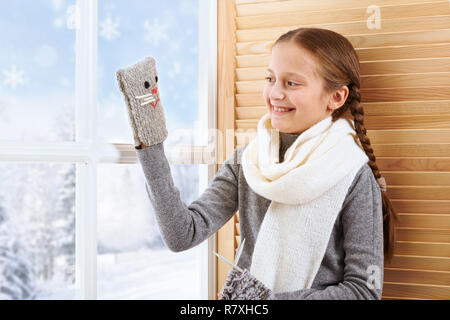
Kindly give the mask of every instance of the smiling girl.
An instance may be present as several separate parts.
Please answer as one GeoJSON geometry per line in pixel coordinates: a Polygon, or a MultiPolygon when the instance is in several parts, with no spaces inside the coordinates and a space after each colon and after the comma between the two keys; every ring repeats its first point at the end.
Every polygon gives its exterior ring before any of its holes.
{"type": "MultiPolygon", "coordinates": [[[[190,249],[212,236],[239,210],[241,238],[246,241],[237,264],[230,272],[222,292],[222,299],[381,299],[382,291],[384,259],[392,257],[395,213],[385,193],[385,182],[380,174],[363,121],[364,115],[360,93],[359,61],[353,46],[344,36],[329,30],[316,28],[301,28],[282,34],[273,45],[263,95],[268,112],[258,121],[256,137],[246,146],[239,146],[224,163],[202,195],[188,206],[180,198],[179,192],[173,182],[161,139],[148,145],[140,144],[136,152],[146,177],[147,189],[163,239],[168,248],[176,252],[190,249]]],[[[152,131],[159,127],[164,133],[163,116],[159,122],[153,120],[152,131]]],[[[152,113],[162,107],[159,101],[156,110],[144,109],[152,113]]],[[[138,138],[140,131],[134,131],[138,138]]]]}
{"type": "Polygon", "coordinates": [[[348,96],[349,90],[345,85],[331,93],[325,92],[324,87],[324,81],[320,75],[316,72],[317,67],[313,57],[307,50],[291,41],[286,41],[280,42],[273,47],[270,63],[270,68],[268,68],[267,84],[264,89],[264,98],[269,110],[271,117],[272,126],[282,132],[299,134],[328,116],[335,110],[343,105],[348,96]]]}

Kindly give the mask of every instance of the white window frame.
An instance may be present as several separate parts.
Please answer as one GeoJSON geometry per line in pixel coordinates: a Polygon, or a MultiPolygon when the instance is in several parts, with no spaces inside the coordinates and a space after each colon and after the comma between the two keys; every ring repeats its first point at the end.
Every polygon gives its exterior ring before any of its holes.
{"type": "MultiPolygon", "coordinates": [[[[98,0],[77,0],[78,19],[76,32],[75,119],[75,142],[28,142],[0,141],[0,162],[47,162],[76,163],[76,299],[87,300],[97,299],[97,166],[104,163],[131,164],[137,163],[136,153],[133,144],[102,143],[98,141],[97,122],[98,86],[97,82],[98,10],[98,0]]],[[[199,0],[199,110],[200,118],[199,125],[202,132],[208,131],[208,135],[203,136],[192,146],[165,147],[168,161],[174,164],[207,164],[208,170],[199,167],[199,194],[205,189],[215,173],[215,158],[211,151],[216,149],[215,133],[217,125],[217,1],[199,0]]],[[[202,292],[201,299],[215,299],[216,285],[216,260],[211,253],[212,250],[216,251],[216,235],[199,245],[199,256],[202,261],[200,275],[202,292]]]]}

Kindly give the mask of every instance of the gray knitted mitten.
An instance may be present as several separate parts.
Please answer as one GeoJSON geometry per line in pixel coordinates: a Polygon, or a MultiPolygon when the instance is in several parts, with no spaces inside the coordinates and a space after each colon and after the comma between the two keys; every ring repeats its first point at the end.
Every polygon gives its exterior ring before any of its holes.
{"type": "Polygon", "coordinates": [[[228,275],[227,279],[222,291],[221,295],[220,300],[272,300],[275,298],[274,293],[261,282],[252,275],[245,268],[243,273],[233,268],[232,268],[228,275]]]}
{"type": "Polygon", "coordinates": [[[135,146],[139,150],[141,145],[151,146],[162,142],[167,138],[168,134],[166,127],[165,114],[160,99],[158,89],[158,75],[154,57],[148,57],[143,60],[135,64],[124,69],[119,69],[116,73],[117,80],[121,91],[124,96],[128,111],[129,119],[133,130],[135,146]]]}

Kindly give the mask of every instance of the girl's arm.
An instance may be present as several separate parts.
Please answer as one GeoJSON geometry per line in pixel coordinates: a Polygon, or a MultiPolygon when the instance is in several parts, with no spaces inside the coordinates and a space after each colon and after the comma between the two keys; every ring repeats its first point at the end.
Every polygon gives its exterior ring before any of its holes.
{"type": "Polygon", "coordinates": [[[230,164],[233,158],[224,163],[216,176],[202,195],[188,206],[181,200],[179,190],[175,187],[164,151],[163,143],[168,135],[164,111],[158,89],[158,75],[155,59],[150,56],[132,65],[117,71],[116,76],[119,88],[124,97],[130,122],[132,127],[135,149],[145,175],[147,191],[155,212],[160,231],[167,247],[173,251],[183,251],[195,246],[208,238],[229,220],[234,214],[238,207],[237,179],[234,171],[237,167],[230,164]]]}
{"type": "Polygon", "coordinates": [[[345,254],[343,281],[320,289],[306,289],[275,294],[276,299],[290,299],[295,300],[322,299],[326,300],[335,299],[343,300],[348,299],[381,299],[382,293],[384,260],[383,251],[383,235],[381,191],[370,169],[363,171],[359,176],[358,180],[344,201],[342,212],[343,237],[343,246],[345,254]]]}
{"type": "Polygon", "coordinates": [[[238,186],[237,179],[238,165],[236,161],[236,149],[231,156],[225,161],[207,188],[198,199],[194,201],[188,206],[181,200],[178,188],[174,185],[168,160],[165,156],[163,142],[143,149],[135,149],[146,179],[146,189],[153,207],[162,237],[167,247],[174,252],[187,250],[206,240],[225,224],[235,213],[238,208],[238,186]]]}

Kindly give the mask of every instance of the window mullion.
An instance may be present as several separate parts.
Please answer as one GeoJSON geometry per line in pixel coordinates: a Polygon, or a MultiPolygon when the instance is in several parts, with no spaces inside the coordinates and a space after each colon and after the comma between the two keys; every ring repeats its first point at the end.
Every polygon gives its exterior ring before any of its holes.
{"type": "MultiPolygon", "coordinates": [[[[199,152],[202,156],[200,162],[208,165],[206,171],[199,165],[199,192],[202,193],[215,174],[215,162],[217,147],[217,132],[217,116],[216,112],[217,98],[217,1],[203,0],[199,0],[199,95],[201,132],[207,131],[206,141],[202,140],[198,142],[204,146],[199,152]]],[[[216,261],[211,251],[217,251],[216,246],[216,236],[213,235],[203,244],[200,252],[201,258],[201,275],[208,274],[207,278],[201,276],[202,296],[203,299],[215,299],[216,285],[216,261]]],[[[194,153],[194,159],[198,158],[194,153]]]]}
{"type": "Polygon", "coordinates": [[[96,127],[97,95],[97,9],[98,5],[97,0],[77,0],[77,8],[78,14],[76,40],[76,69],[75,90],[76,94],[75,111],[75,132],[76,142],[87,144],[90,151],[88,160],[82,164],[77,164],[76,187],[76,299],[97,299],[97,293],[97,163],[97,155],[96,151],[97,141],[96,127]]]}

